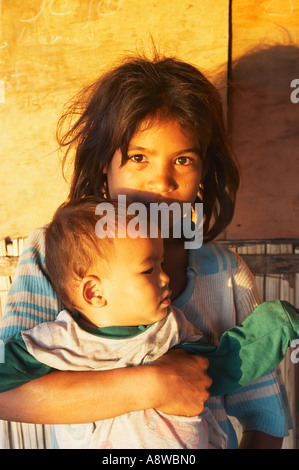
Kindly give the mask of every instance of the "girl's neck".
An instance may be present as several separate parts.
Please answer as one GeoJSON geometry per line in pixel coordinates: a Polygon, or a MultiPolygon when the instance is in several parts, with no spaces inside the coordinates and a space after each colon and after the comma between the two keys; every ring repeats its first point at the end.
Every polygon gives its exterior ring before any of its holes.
{"type": "Polygon", "coordinates": [[[172,291],[172,295],[171,298],[174,299],[178,297],[184,290],[186,286],[187,282],[187,274],[186,274],[188,259],[188,253],[184,246],[183,240],[175,239],[168,240],[164,240],[164,249],[165,253],[164,258],[163,268],[166,273],[170,279],[170,287],[172,291]]]}

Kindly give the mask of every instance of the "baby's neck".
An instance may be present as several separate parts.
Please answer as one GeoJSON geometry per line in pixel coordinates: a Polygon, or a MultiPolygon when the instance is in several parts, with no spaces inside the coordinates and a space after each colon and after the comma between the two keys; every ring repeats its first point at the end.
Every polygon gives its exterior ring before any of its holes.
{"type": "Polygon", "coordinates": [[[91,322],[85,315],[80,312],[79,315],[79,320],[82,325],[92,328],[96,328],[99,327],[99,326],[91,322]]]}
{"type": "Polygon", "coordinates": [[[187,282],[187,274],[186,274],[188,259],[188,251],[184,247],[184,245],[181,240],[177,240],[165,240],[164,247],[164,257],[163,268],[166,273],[170,279],[170,289],[172,290],[172,294],[171,298],[174,299],[178,297],[184,290],[186,286],[187,282]]]}

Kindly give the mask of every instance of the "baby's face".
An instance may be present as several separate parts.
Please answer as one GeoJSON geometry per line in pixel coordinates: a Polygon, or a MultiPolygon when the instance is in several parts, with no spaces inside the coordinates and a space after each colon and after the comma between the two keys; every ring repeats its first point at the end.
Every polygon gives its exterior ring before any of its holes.
{"type": "Polygon", "coordinates": [[[140,238],[134,239],[128,238],[115,240],[115,255],[109,264],[109,275],[103,280],[105,291],[105,295],[109,312],[109,326],[134,326],[151,324],[164,318],[168,313],[168,307],[171,302],[170,298],[171,292],[169,288],[169,279],[162,269],[161,265],[164,253],[163,240],[160,238],[140,238]]]}

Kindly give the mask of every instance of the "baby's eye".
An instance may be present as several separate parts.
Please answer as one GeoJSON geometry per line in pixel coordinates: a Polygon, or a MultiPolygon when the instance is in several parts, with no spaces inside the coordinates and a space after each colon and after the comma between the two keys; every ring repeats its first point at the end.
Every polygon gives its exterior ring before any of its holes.
{"type": "Polygon", "coordinates": [[[149,268],[149,269],[142,272],[142,274],[143,274],[147,275],[152,274],[153,270],[153,267],[149,268]]]}
{"type": "Polygon", "coordinates": [[[175,162],[176,164],[181,165],[183,166],[190,165],[193,163],[193,159],[189,157],[185,156],[181,156],[179,157],[175,160],[175,162]]]}
{"type": "Polygon", "coordinates": [[[130,157],[129,156],[129,160],[130,160],[136,163],[142,163],[146,161],[146,157],[144,155],[138,154],[139,155],[134,155],[130,157]]]}

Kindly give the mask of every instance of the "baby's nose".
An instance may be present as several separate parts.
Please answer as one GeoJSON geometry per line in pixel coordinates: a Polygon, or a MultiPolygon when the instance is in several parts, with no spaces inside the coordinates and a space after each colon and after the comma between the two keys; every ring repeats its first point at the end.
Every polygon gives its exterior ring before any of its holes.
{"type": "Polygon", "coordinates": [[[162,269],[159,278],[159,286],[160,288],[164,288],[169,285],[169,281],[170,281],[169,277],[162,269]]]}

